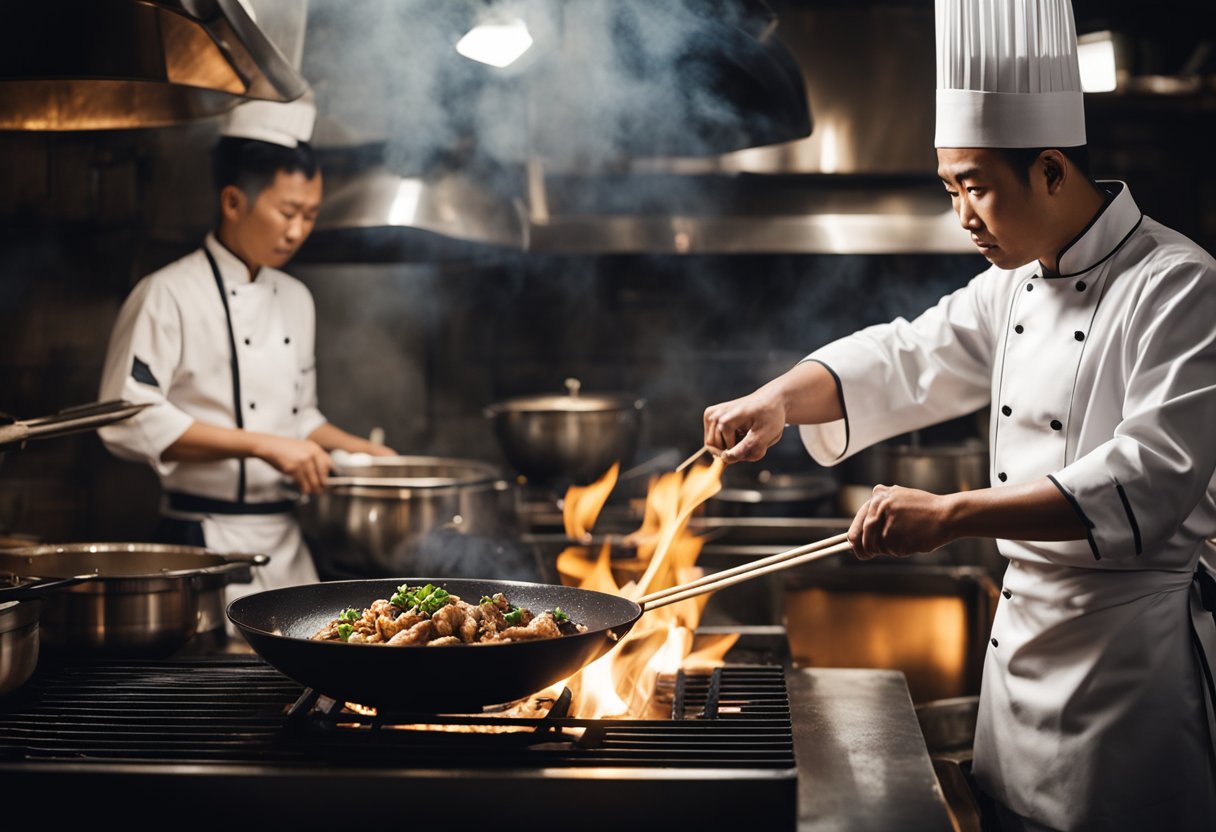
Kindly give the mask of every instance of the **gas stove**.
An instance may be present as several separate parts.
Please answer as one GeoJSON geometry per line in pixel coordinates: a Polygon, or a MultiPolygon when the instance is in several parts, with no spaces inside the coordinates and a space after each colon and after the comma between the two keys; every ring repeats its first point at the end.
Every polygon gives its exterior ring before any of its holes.
{"type": "Polygon", "coordinates": [[[538,827],[563,822],[585,829],[700,825],[713,830],[731,818],[757,829],[814,829],[819,821],[884,817],[899,824],[863,828],[950,829],[901,676],[885,671],[793,670],[781,627],[746,627],[721,669],[660,680],[664,711],[658,718],[582,719],[565,711],[561,696],[545,714],[520,717],[497,711],[459,717],[412,714],[363,715],[317,695],[250,655],[181,657],[163,661],[45,661],[26,687],[0,700],[0,775],[7,794],[22,797],[6,803],[6,821],[28,811],[30,821],[78,820],[177,825],[282,823],[304,828],[372,821],[538,827]],[[898,774],[880,792],[861,797],[857,765],[898,774]],[[891,730],[877,744],[873,729],[886,721],[891,730]]]}

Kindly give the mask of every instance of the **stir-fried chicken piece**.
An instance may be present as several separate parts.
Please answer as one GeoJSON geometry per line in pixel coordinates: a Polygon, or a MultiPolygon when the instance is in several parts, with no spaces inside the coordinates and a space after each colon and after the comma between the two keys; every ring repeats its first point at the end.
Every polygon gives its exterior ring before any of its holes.
{"type": "Polygon", "coordinates": [[[446,646],[457,645],[462,643],[458,637],[454,636],[445,636],[429,641],[426,646],[431,647],[446,646]]]}
{"type": "Polygon", "coordinates": [[[502,638],[518,641],[561,637],[561,633],[552,615],[546,612],[533,618],[526,626],[520,626],[510,627],[501,633],[502,638]]]}
{"type": "Polygon", "coordinates": [[[400,631],[387,642],[390,646],[405,646],[425,643],[433,637],[435,631],[432,623],[429,619],[420,621],[409,628],[400,631]]]}
{"type": "Polygon", "coordinates": [[[437,610],[430,619],[434,624],[437,637],[450,637],[461,628],[467,615],[457,604],[449,604],[437,610]]]}

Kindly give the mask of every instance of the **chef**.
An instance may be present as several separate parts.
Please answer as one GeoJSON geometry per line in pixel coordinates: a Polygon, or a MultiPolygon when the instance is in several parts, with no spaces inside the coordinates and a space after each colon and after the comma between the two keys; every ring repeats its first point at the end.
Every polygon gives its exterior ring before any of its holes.
{"type": "Polygon", "coordinates": [[[943,495],[881,484],[854,518],[848,537],[860,558],[928,552],[960,537],[991,537],[1009,561],[986,655],[974,749],[974,778],[990,801],[993,828],[1021,830],[1216,830],[1216,774],[1213,767],[1216,586],[1200,562],[1216,532],[1216,262],[1194,243],[1141,213],[1127,184],[1089,179],[1073,17],[1066,0],[938,0],[937,170],[963,227],[991,267],[917,318],[871,327],[817,350],[792,370],[744,398],[709,407],[704,414],[705,442],[728,462],[760,459],[789,423],[796,424],[813,459],[830,466],[879,441],[990,405],[991,488],[943,495]]]}
{"type": "Polygon", "coordinates": [[[218,225],[198,250],[140,280],[123,305],[111,335],[100,390],[102,400],[120,398],[154,405],[130,420],[99,430],[103,442],[116,455],[153,466],[163,487],[159,538],[164,542],[201,545],[218,550],[268,554],[270,564],[254,571],[253,584],[229,586],[229,600],[248,592],[315,581],[317,574],[291,511],[293,490],[309,493],[320,491],[333,464],[330,449],[387,456],[393,451],[354,436],[329,423],[316,405],[315,312],[311,294],[302,283],[279,270],[305,241],[313,227],[322,197],[322,177],[309,141],[316,115],[310,100],[286,103],[251,102],[240,105],[228,118],[213,154],[213,173],[218,192],[218,225]]]}

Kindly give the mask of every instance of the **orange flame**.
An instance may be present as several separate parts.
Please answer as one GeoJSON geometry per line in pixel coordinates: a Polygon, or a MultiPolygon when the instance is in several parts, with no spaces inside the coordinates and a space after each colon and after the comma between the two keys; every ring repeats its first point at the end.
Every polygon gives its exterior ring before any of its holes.
{"type": "Polygon", "coordinates": [[[567,537],[576,541],[583,541],[589,539],[591,530],[617,481],[620,462],[616,462],[596,481],[586,486],[571,486],[565,495],[563,507],[563,520],[567,537]]]}
{"type": "MultiPolygon", "coordinates": [[[[684,473],[666,473],[651,482],[642,526],[625,540],[637,546],[637,557],[633,563],[644,567],[639,577],[620,586],[615,578],[611,546],[605,543],[593,563],[583,553],[581,547],[570,547],[559,555],[557,567],[566,580],[583,588],[634,598],[702,576],[702,571],[696,564],[703,542],[686,528],[694,510],[719,490],[724,463],[716,459],[712,464],[694,467],[684,473]]],[[[584,718],[594,718],[644,714],[652,697],[659,673],[674,673],[688,660],[701,667],[717,665],[735,640],[726,637],[690,656],[694,633],[708,597],[701,596],[648,611],[616,648],[563,683],[575,695],[571,713],[584,718]]],[[[572,523],[567,514],[567,532],[583,528],[572,523]]],[[[574,502],[587,499],[581,491],[574,502]]]]}

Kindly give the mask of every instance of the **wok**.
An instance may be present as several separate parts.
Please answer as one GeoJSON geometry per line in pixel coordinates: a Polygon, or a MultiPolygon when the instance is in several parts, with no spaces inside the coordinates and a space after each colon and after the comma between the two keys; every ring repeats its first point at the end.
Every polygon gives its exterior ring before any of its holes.
{"type": "Polygon", "coordinates": [[[568,677],[613,647],[632,627],[643,612],[641,605],[622,597],[577,588],[517,582],[468,579],[398,578],[394,579],[340,581],[270,590],[236,599],[228,606],[228,617],[260,656],[287,676],[332,698],[400,711],[459,713],[480,711],[483,706],[517,700],[568,677]],[[587,626],[586,633],[536,641],[444,647],[390,647],[309,640],[345,608],[365,608],[377,599],[389,598],[403,582],[415,585],[434,583],[466,601],[502,591],[513,605],[539,612],[559,607],[577,623],[587,626]]]}
{"type": "Polygon", "coordinates": [[[681,601],[763,575],[851,549],[843,534],[632,600],[618,596],[573,587],[475,579],[409,578],[346,581],[297,586],[257,593],[232,601],[227,615],[261,657],[289,677],[335,699],[403,712],[468,713],[488,705],[521,699],[571,675],[612,648],[631,629],[645,610],[681,601]],[[349,607],[364,608],[377,599],[388,599],[402,582],[414,585],[432,583],[465,600],[503,592],[512,604],[537,613],[559,607],[588,631],[574,635],[530,641],[440,647],[412,646],[392,647],[311,640],[311,636],[349,607]]]}

